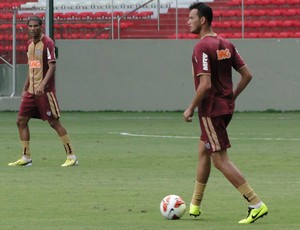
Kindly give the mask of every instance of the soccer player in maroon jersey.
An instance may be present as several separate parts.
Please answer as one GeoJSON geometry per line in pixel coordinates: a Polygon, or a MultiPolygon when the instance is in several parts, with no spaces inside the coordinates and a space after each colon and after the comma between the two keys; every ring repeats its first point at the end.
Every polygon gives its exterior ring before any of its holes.
{"type": "Polygon", "coordinates": [[[183,117],[186,122],[191,122],[195,109],[198,108],[198,114],[201,131],[201,135],[198,150],[198,165],[194,191],[189,210],[190,215],[197,217],[201,214],[200,206],[211,169],[211,162],[245,198],[249,203],[248,215],[238,223],[245,224],[251,223],[268,213],[268,208],[260,199],[248,183],[240,171],[229,158],[226,149],[231,147],[226,128],[230,122],[234,111],[234,104],[236,99],[245,88],[251,80],[252,76],[247,66],[231,42],[221,37],[214,32],[211,25],[213,17],[212,9],[204,3],[194,3],[189,8],[189,16],[188,25],[191,32],[199,35],[200,41],[195,45],[192,57],[192,62],[195,88],[196,92],[191,102],[184,112],[183,117]],[[240,75],[240,80],[235,89],[233,89],[232,76],[232,66],[240,75]]]}
{"type": "Polygon", "coordinates": [[[17,125],[22,146],[22,157],[17,161],[7,164],[10,166],[32,166],[32,161],[29,144],[30,140],[30,133],[28,123],[31,118],[36,118],[48,121],[50,125],[58,134],[64,146],[67,156],[67,160],[60,166],[73,166],[78,164],[78,161],[73,151],[67,131],[60,122],[60,111],[55,93],[55,73],[56,67],[55,46],[53,40],[42,33],[42,21],[39,17],[33,16],[27,22],[29,33],[31,35],[32,39],[28,41],[28,47],[27,52],[29,69],[27,78],[24,85],[21,104],[17,120],[17,125]]]}

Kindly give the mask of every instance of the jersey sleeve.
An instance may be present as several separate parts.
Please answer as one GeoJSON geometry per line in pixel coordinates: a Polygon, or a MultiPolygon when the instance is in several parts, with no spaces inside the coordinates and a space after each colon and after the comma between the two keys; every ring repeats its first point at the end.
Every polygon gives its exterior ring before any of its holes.
{"type": "Polygon", "coordinates": [[[235,47],[233,45],[233,63],[232,65],[235,70],[238,70],[246,65],[246,64],[240,55],[235,47]]]}
{"type": "Polygon", "coordinates": [[[203,74],[211,74],[211,68],[209,56],[207,52],[206,53],[205,48],[204,46],[196,45],[194,49],[192,63],[193,61],[194,74],[195,76],[199,76],[203,74]]]}
{"type": "Polygon", "coordinates": [[[47,55],[47,59],[48,63],[51,62],[56,62],[55,49],[55,45],[53,41],[54,40],[50,40],[50,38],[47,43],[46,49],[47,55]]]}

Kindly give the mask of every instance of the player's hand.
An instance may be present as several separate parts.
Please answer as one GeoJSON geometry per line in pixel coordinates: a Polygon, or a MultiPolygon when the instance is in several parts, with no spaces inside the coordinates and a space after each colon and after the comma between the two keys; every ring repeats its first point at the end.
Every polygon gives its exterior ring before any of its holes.
{"type": "Polygon", "coordinates": [[[36,95],[41,96],[44,92],[44,88],[45,88],[41,83],[37,88],[35,92],[36,95]]]}
{"type": "Polygon", "coordinates": [[[188,109],[185,110],[183,114],[183,115],[185,122],[192,122],[192,118],[194,114],[194,111],[188,108],[188,109]]]}
{"type": "Polygon", "coordinates": [[[36,95],[40,96],[41,95],[45,92],[42,90],[36,90],[36,95]]]}

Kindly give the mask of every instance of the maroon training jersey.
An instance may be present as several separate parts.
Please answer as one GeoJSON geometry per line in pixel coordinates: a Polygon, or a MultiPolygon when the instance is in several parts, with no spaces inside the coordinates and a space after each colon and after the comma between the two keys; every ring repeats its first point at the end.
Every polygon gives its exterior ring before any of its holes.
{"type": "Polygon", "coordinates": [[[211,78],[212,87],[209,93],[198,107],[198,111],[200,116],[214,117],[226,114],[232,114],[234,110],[233,85],[232,80],[232,67],[237,70],[245,66],[245,63],[231,42],[217,35],[210,35],[204,37],[195,45],[192,58],[193,69],[195,88],[197,89],[200,83],[200,75],[205,74],[209,74],[211,78]]]}
{"type": "MultiPolygon", "coordinates": [[[[34,43],[32,39],[28,41],[28,48],[27,52],[29,69],[29,86],[28,90],[31,94],[35,94],[35,90],[40,84],[44,78],[46,74],[49,67],[47,63],[56,61],[55,52],[55,45],[52,39],[44,35],[40,39],[37,43],[34,43]]],[[[53,76],[48,82],[45,88],[45,92],[55,92],[55,76],[53,76]]]]}

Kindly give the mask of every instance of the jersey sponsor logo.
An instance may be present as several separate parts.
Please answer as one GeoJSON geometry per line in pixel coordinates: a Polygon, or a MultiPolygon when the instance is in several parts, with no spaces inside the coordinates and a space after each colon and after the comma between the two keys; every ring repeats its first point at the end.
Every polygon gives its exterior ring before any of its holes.
{"type": "Polygon", "coordinates": [[[32,69],[37,69],[41,68],[41,64],[39,60],[31,60],[33,61],[29,61],[29,68],[32,69]]]}
{"type": "Polygon", "coordinates": [[[230,53],[229,49],[225,49],[221,50],[217,50],[217,54],[218,60],[230,59],[229,58],[231,57],[231,53],[230,53]]]}
{"type": "Polygon", "coordinates": [[[202,57],[203,70],[208,71],[208,55],[204,53],[203,52],[202,57]]]}

